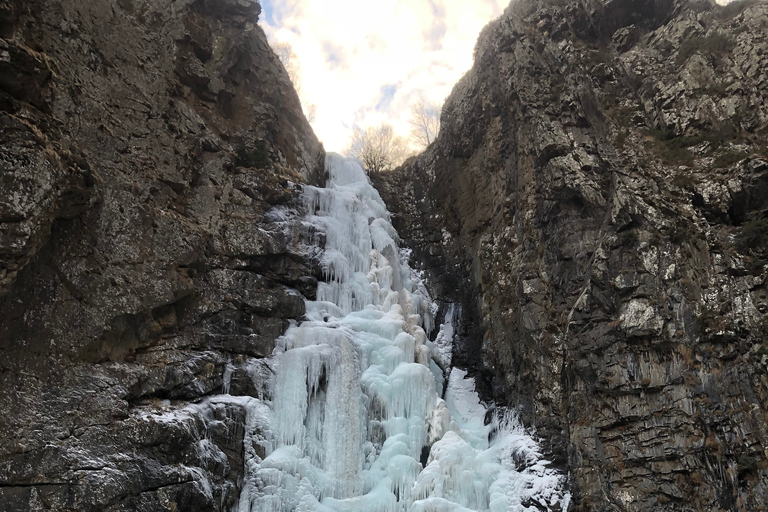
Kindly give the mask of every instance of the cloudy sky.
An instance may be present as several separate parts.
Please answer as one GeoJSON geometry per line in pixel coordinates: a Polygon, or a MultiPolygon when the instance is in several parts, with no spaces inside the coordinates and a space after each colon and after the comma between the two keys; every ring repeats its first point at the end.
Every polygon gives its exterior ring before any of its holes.
{"type": "Polygon", "coordinates": [[[441,103],[458,79],[471,67],[473,46],[482,27],[501,14],[509,0],[261,0],[263,12],[259,21],[272,42],[290,43],[298,58],[304,95],[307,101],[318,106],[313,128],[328,151],[341,151],[347,143],[352,127],[356,124],[364,126],[387,121],[402,135],[408,136],[409,106],[420,97],[441,103]]]}
{"type": "MultiPolygon", "coordinates": [[[[440,103],[458,80],[471,66],[474,45],[481,28],[501,13],[510,0],[260,0],[263,11],[259,22],[272,42],[289,43],[298,57],[304,100],[317,106],[313,128],[328,151],[341,151],[347,144],[352,127],[374,125],[384,121],[391,123],[399,134],[407,137],[410,105],[420,98],[440,103]]],[[[729,0],[718,0],[722,5],[729,0]]]]}

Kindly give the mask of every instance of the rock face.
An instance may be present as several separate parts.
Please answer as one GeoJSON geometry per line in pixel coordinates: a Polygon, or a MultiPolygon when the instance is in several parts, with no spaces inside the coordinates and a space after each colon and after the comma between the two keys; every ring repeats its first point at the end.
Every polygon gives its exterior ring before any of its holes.
{"type": "Polygon", "coordinates": [[[304,315],[304,294],[311,295],[317,286],[313,268],[290,226],[300,184],[322,181],[324,151],[313,134],[286,73],[256,23],[261,8],[250,0],[74,0],[12,0],[0,3],[0,455],[0,501],[2,510],[230,510],[237,501],[243,466],[243,440],[249,396],[258,396],[260,361],[290,322],[304,315]],[[214,397],[225,390],[241,399],[214,397]]]}
{"type": "Polygon", "coordinates": [[[442,133],[426,152],[392,173],[374,176],[378,187],[395,216],[395,227],[431,276],[433,295],[462,304],[462,346],[455,359],[482,379],[488,399],[519,407],[523,418],[547,444],[552,458],[570,472],[574,510],[652,511],[761,510],[768,501],[768,265],[768,3],[751,1],[720,7],[706,1],[520,0],[483,31],[476,47],[474,68],[457,84],[442,110],[442,133]]]}

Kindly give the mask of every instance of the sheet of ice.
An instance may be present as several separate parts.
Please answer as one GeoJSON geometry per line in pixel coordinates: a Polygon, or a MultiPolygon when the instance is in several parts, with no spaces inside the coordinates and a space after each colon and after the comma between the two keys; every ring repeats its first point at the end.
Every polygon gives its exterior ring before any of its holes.
{"type": "Polygon", "coordinates": [[[454,321],[460,314],[460,308],[453,304],[449,304],[446,311],[444,321],[435,339],[434,343],[435,349],[433,353],[433,357],[440,367],[446,369],[450,368],[452,360],[452,355],[454,339],[454,321]]]}
{"type": "Polygon", "coordinates": [[[498,415],[486,426],[487,409],[479,400],[472,381],[459,368],[450,371],[454,310],[450,307],[434,343],[428,340],[436,311],[419,274],[408,267],[408,254],[397,247],[399,239],[384,204],[357,161],[328,154],[326,168],[329,178],[326,188],[305,187],[304,198],[309,213],[304,222],[305,235],[318,252],[325,279],[318,287],[317,300],[307,302],[307,321],[289,329],[279,342],[269,366],[273,372],[269,410],[251,408],[246,444],[246,480],[239,506],[240,512],[378,511],[395,512],[534,511],[534,501],[550,505],[567,501],[563,477],[547,467],[535,442],[512,418],[498,415]],[[254,446],[262,447],[265,457],[259,456],[254,446]]]}

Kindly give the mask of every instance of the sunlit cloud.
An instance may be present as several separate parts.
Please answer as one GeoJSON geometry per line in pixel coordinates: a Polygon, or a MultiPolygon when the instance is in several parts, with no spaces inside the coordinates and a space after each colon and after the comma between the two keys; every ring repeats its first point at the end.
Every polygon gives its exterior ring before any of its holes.
{"type": "Polygon", "coordinates": [[[329,151],[340,151],[346,145],[354,125],[371,125],[385,121],[391,123],[399,134],[407,137],[410,105],[420,98],[441,103],[458,80],[471,66],[474,44],[482,27],[501,14],[509,0],[325,0],[262,0],[261,24],[271,41],[290,43],[299,61],[302,85],[306,101],[318,105],[313,129],[329,151]]]}

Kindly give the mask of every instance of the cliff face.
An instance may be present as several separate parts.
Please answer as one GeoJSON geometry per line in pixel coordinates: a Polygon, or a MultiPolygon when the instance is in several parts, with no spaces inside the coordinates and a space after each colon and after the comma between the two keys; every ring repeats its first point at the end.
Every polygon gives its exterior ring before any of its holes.
{"type": "Polygon", "coordinates": [[[521,408],[522,417],[547,442],[552,458],[570,472],[576,510],[759,510],[768,502],[768,290],[766,286],[768,247],[768,148],[768,5],[763,2],[737,2],[723,9],[707,2],[606,0],[518,1],[483,31],[477,44],[474,67],[456,86],[442,109],[442,133],[426,152],[394,172],[374,177],[395,218],[395,227],[431,276],[434,295],[462,304],[462,344],[456,360],[482,378],[488,398],[521,408]]]}
{"type": "Polygon", "coordinates": [[[12,0],[0,3],[0,434],[0,500],[3,510],[229,510],[239,497],[247,400],[199,400],[227,390],[233,395],[258,395],[260,361],[292,320],[304,315],[303,293],[311,296],[317,285],[313,270],[292,233],[291,212],[296,206],[297,184],[321,181],[324,153],[305,118],[286,73],[256,23],[260,7],[250,0],[185,0],[167,3],[150,0],[12,0]]]}

